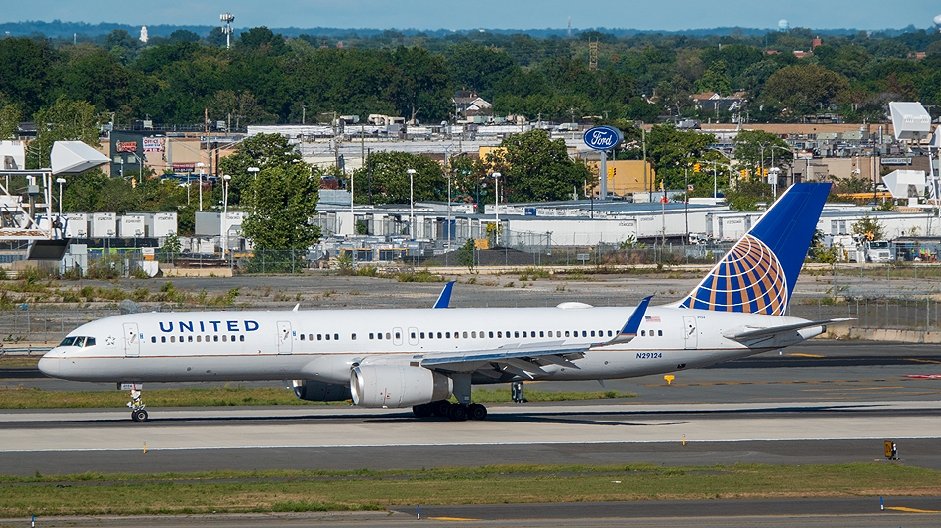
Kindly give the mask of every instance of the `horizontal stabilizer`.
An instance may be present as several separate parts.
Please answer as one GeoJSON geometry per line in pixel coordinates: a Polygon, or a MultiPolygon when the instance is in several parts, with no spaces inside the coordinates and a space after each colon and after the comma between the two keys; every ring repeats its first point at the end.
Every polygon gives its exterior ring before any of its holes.
{"type": "Polygon", "coordinates": [[[772,337],[785,333],[792,332],[806,328],[821,326],[853,320],[852,318],[835,318],[833,319],[810,321],[805,321],[800,323],[760,328],[746,327],[737,329],[725,334],[725,337],[739,342],[772,337]]]}

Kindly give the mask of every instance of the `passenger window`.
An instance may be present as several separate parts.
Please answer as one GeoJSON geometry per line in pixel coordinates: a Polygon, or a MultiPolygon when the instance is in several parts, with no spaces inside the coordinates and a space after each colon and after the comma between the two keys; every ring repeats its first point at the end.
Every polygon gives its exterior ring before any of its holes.
{"type": "Polygon", "coordinates": [[[202,342],[202,335],[197,335],[196,337],[196,341],[198,342],[202,342]]]}
{"type": "Polygon", "coordinates": [[[382,340],[383,338],[383,334],[381,333],[377,333],[377,338],[378,340],[382,340]]]}
{"type": "Polygon", "coordinates": [[[570,331],[565,331],[565,337],[570,337],[570,331]]]}
{"type": "Polygon", "coordinates": [[[500,338],[504,337],[502,335],[502,331],[498,331],[497,333],[497,337],[500,338]]]}
{"type": "Polygon", "coordinates": [[[440,339],[442,338],[442,332],[437,332],[437,338],[440,339]]]}
{"type": "Polygon", "coordinates": [[[545,337],[545,332],[543,331],[539,331],[539,336],[540,338],[545,337]]]}
{"type": "Polygon", "coordinates": [[[171,343],[175,343],[175,336],[170,336],[170,341],[171,343]]]}
{"type": "Polygon", "coordinates": [[[227,337],[226,335],[222,335],[222,340],[223,342],[227,342],[227,337]]]}
{"type": "Polygon", "coordinates": [[[471,331],[471,338],[476,338],[477,336],[477,332],[475,331],[471,331]]]}
{"type": "Polygon", "coordinates": [[[324,340],[330,340],[331,338],[329,334],[325,334],[324,336],[324,340]]]}
{"type": "Polygon", "coordinates": [[[391,333],[387,332],[386,331],[385,338],[388,339],[386,340],[391,339],[391,333]]]}
{"type": "Polygon", "coordinates": [[[415,339],[417,337],[415,332],[411,332],[410,334],[410,338],[413,339],[415,339]]]}
{"type": "Polygon", "coordinates": [[[192,335],[188,335],[190,336],[187,336],[187,341],[191,343],[192,343],[194,339],[192,335]]]}
{"type": "Polygon", "coordinates": [[[161,342],[166,344],[167,340],[166,336],[161,336],[161,342]]]}
{"type": "Polygon", "coordinates": [[[641,331],[640,335],[642,336],[646,336],[646,332],[645,330],[641,330],[641,331]]]}
{"type": "Polygon", "coordinates": [[[450,339],[451,335],[451,333],[449,332],[445,332],[445,338],[446,338],[450,339]]]}
{"type": "Polygon", "coordinates": [[[213,337],[213,341],[216,342],[220,341],[219,340],[219,336],[218,335],[214,335],[213,337]]]}
{"type": "Polygon", "coordinates": [[[663,336],[663,332],[662,330],[658,330],[658,336],[663,336]]]}
{"type": "Polygon", "coordinates": [[[489,331],[488,334],[489,338],[493,338],[494,337],[494,333],[493,331],[489,331]]]}
{"type": "Polygon", "coordinates": [[[597,331],[593,330],[590,332],[590,336],[592,337],[596,337],[596,332],[597,331]]]}
{"type": "Polygon", "coordinates": [[[462,335],[463,338],[468,338],[468,332],[466,331],[464,331],[462,335]]]}
{"type": "Polygon", "coordinates": [[[240,335],[239,338],[240,341],[243,342],[245,341],[245,337],[244,335],[240,335]]]}
{"type": "Polygon", "coordinates": [[[558,330],[556,332],[556,337],[562,337],[562,332],[558,330]]]}
{"type": "Polygon", "coordinates": [[[588,332],[585,330],[583,330],[582,333],[582,337],[588,337],[588,332]]]}
{"type": "Polygon", "coordinates": [[[334,334],[334,340],[339,340],[339,334],[334,334]]]}
{"type": "Polygon", "coordinates": [[[357,334],[353,333],[351,336],[352,341],[357,339],[357,334]]]}
{"type": "Polygon", "coordinates": [[[397,339],[401,339],[401,333],[399,332],[395,332],[395,338],[397,339]]]}
{"type": "Polygon", "coordinates": [[[305,341],[306,337],[305,339],[305,334],[300,334],[300,339],[301,341],[305,341]]]}
{"type": "Polygon", "coordinates": [[[156,336],[152,336],[151,341],[152,343],[156,343],[157,341],[157,340],[156,336]]]}
{"type": "Polygon", "coordinates": [[[372,340],[374,339],[374,333],[369,333],[369,339],[372,340]]]}
{"type": "Polygon", "coordinates": [[[608,330],[607,333],[608,337],[613,337],[613,332],[612,330],[608,330]]]}

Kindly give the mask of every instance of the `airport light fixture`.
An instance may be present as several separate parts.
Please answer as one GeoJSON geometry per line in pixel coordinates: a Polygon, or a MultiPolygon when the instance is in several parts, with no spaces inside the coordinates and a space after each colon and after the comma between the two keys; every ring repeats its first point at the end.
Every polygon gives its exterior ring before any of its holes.
{"type": "Polygon", "coordinates": [[[415,223],[414,200],[414,176],[417,172],[414,168],[410,168],[406,170],[409,175],[410,185],[410,233],[413,240],[416,240],[415,233],[415,223]]]}

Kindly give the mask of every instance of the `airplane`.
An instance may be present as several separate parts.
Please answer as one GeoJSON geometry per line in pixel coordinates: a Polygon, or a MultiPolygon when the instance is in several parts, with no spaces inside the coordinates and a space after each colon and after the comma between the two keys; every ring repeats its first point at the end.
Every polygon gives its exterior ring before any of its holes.
{"type": "Polygon", "coordinates": [[[648,296],[635,307],[595,307],[570,301],[551,308],[447,308],[452,284],[446,285],[432,309],[299,310],[277,311],[141,313],[107,317],[81,325],[39,361],[39,369],[50,377],[91,382],[112,382],[131,393],[131,420],[149,420],[141,395],[144,382],[289,380],[298,398],[310,401],[345,401],[367,408],[411,408],[416,417],[440,416],[454,421],[486,419],[487,408],[472,399],[472,386],[534,380],[608,380],[682,371],[795,345],[825,332],[826,326],[846,319],[809,320],[785,315],[831,184],[827,183],[799,183],[791,186],[686,297],[669,304],[652,307],[648,296]]]}

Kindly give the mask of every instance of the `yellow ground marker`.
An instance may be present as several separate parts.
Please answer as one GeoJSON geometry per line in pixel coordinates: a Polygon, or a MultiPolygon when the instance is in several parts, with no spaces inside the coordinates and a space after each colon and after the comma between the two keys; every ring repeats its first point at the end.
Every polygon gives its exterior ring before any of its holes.
{"type": "Polygon", "coordinates": [[[441,521],[460,522],[476,521],[480,521],[480,519],[472,518],[452,517],[440,516],[438,517],[428,517],[428,519],[433,520],[441,521]]]}
{"type": "Polygon", "coordinates": [[[672,383],[675,379],[675,375],[669,374],[663,376],[663,379],[666,381],[667,385],[671,385],[672,383]]]}
{"type": "Polygon", "coordinates": [[[886,506],[885,509],[907,513],[941,513],[941,511],[937,510],[927,510],[907,507],[901,506],[886,506]]]}
{"type": "Polygon", "coordinates": [[[936,364],[941,364],[941,361],[928,359],[914,358],[905,358],[906,360],[919,363],[936,364]]]}
{"type": "Polygon", "coordinates": [[[788,356],[794,357],[815,358],[824,358],[827,356],[814,354],[798,353],[789,353],[788,356]]]}

